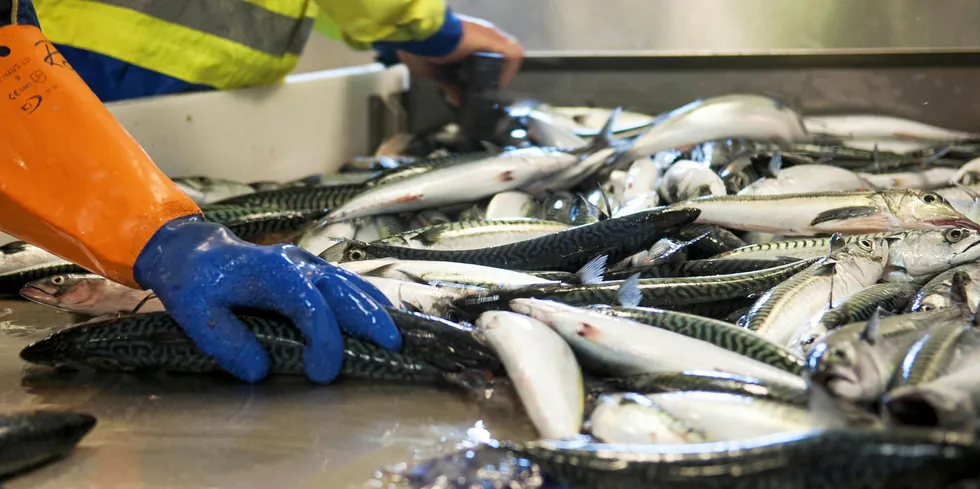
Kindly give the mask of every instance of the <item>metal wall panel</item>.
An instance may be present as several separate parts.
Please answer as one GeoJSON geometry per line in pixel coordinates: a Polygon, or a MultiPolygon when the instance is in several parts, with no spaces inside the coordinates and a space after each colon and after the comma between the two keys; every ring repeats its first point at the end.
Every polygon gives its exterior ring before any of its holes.
{"type": "Polygon", "coordinates": [[[795,53],[838,51],[861,51],[980,50],[980,30],[976,27],[980,14],[980,1],[974,0],[448,0],[458,12],[489,19],[520,38],[529,51],[561,51],[567,54],[672,55],[795,53]]]}

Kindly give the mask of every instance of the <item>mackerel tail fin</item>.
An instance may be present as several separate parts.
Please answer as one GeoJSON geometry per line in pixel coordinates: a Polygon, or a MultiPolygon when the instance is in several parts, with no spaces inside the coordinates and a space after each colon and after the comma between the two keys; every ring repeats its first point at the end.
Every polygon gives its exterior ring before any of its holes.
{"type": "Polygon", "coordinates": [[[592,153],[612,146],[614,129],[616,121],[622,111],[621,107],[618,107],[613,110],[601,130],[585,148],[585,153],[592,153]]]}

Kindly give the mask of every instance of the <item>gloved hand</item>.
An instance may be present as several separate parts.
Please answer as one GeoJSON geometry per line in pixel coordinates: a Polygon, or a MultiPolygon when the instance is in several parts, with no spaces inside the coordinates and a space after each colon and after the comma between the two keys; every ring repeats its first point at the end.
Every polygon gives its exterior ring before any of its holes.
{"type": "Polygon", "coordinates": [[[351,335],[372,341],[385,348],[396,349],[401,348],[401,336],[383,307],[392,305],[378,290],[352,273],[333,266],[300,248],[286,245],[260,246],[249,244],[237,238],[224,226],[204,221],[200,215],[174,218],[154,234],[139,254],[133,267],[135,280],[143,287],[154,291],[171,314],[203,351],[213,356],[221,366],[242,380],[253,382],[260,380],[269,372],[269,358],[255,338],[233,314],[236,309],[247,308],[275,311],[291,319],[307,338],[304,362],[307,377],[316,382],[329,383],[338,375],[343,359],[343,342],[337,325],[351,335]]]}
{"type": "Polygon", "coordinates": [[[383,59],[391,57],[392,53],[410,70],[413,75],[432,79],[437,82],[444,91],[453,105],[459,106],[462,90],[454,72],[448,69],[448,65],[453,65],[463,61],[478,52],[488,52],[502,55],[504,62],[501,72],[500,86],[505,87],[518,71],[524,56],[524,49],[517,40],[486,20],[454,14],[448,7],[442,28],[429,39],[422,41],[398,42],[377,42],[373,44],[383,59]]]}

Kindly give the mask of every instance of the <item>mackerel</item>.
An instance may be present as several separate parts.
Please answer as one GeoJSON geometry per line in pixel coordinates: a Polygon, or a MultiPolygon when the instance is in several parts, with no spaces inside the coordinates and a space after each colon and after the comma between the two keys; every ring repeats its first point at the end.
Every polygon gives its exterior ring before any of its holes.
{"type": "MultiPolygon", "coordinates": [[[[729,260],[759,260],[783,258],[796,258],[800,259],[821,257],[825,257],[830,247],[831,236],[820,238],[799,238],[748,245],[719,254],[713,258],[729,260]]],[[[845,243],[849,244],[862,239],[871,239],[889,237],[897,234],[892,232],[851,235],[842,236],[845,243]]]]}
{"type": "Polygon", "coordinates": [[[690,370],[681,372],[657,372],[624,377],[608,378],[601,381],[607,388],[643,394],[654,394],[668,392],[699,391],[732,394],[743,396],[751,396],[791,405],[806,406],[809,401],[809,395],[807,390],[798,386],[740,376],[714,371],[697,371],[690,370]]]}
{"type": "Polygon", "coordinates": [[[254,193],[255,191],[252,187],[244,183],[223,179],[217,179],[209,177],[199,176],[193,176],[189,177],[180,177],[172,179],[177,186],[196,203],[200,205],[204,205],[239,196],[254,193]]]}
{"type": "Polygon", "coordinates": [[[24,268],[48,264],[63,264],[69,262],[40,248],[22,241],[15,241],[6,244],[0,247],[0,274],[4,274],[17,271],[24,268]]]}
{"type": "Polygon", "coordinates": [[[639,274],[643,278],[702,277],[706,276],[753,272],[800,261],[796,258],[778,258],[774,259],[745,260],[711,259],[694,260],[677,263],[656,264],[637,266],[607,273],[606,278],[614,280],[619,279],[625,279],[635,274],[639,274]]]}
{"type": "Polygon", "coordinates": [[[960,430],[973,426],[980,413],[980,363],[974,362],[930,382],[917,385],[896,388],[885,395],[882,402],[886,418],[893,422],[906,425],[918,425],[960,430]]]}
{"type": "Polygon", "coordinates": [[[868,233],[914,229],[929,229],[952,226],[980,230],[980,224],[975,223],[954,209],[944,198],[934,193],[915,190],[889,190],[876,192],[821,192],[797,194],[750,196],[718,196],[698,198],[675,204],[673,208],[693,208],[701,210],[697,222],[715,224],[734,229],[786,235],[811,235],[825,233],[868,233]]]}
{"type": "Polygon", "coordinates": [[[378,186],[368,190],[331,211],[326,218],[333,220],[342,220],[378,214],[406,212],[481,199],[504,191],[517,189],[527,184],[569,168],[579,160],[579,155],[546,148],[525,148],[510,151],[485,159],[438,168],[378,186]]]}
{"type": "Polygon", "coordinates": [[[630,304],[648,307],[662,307],[712,303],[728,299],[744,298],[753,294],[762,293],[805,269],[817,260],[813,258],[758,271],[726,275],[657,279],[631,279],[624,281],[612,281],[595,284],[567,285],[538,285],[503,291],[494,291],[484,296],[469,298],[463,302],[471,308],[496,308],[514,298],[531,298],[554,301],[572,305],[586,306],[596,304],[622,303],[624,296],[630,297],[630,304]]]}
{"type": "Polygon", "coordinates": [[[737,195],[770,195],[793,194],[813,192],[850,191],[861,191],[878,190],[877,186],[864,177],[845,169],[829,165],[817,164],[804,164],[780,170],[775,178],[764,178],[749,185],[739,191],[737,195]]]}
{"type": "Polygon", "coordinates": [[[747,315],[747,327],[778,344],[789,346],[791,340],[810,329],[809,324],[821,315],[832,303],[834,297],[845,297],[876,283],[881,276],[888,253],[888,246],[885,240],[863,239],[851,244],[843,244],[842,240],[836,241],[828,258],[819,261],[785,282],[778,285],[759,298],[747,315]]]}
{"type": "Polygon", "coordinates": [[[227,227],[237,236],[243,240],[249,241],[266,235],[280,233],[285,234],[296,233],[305,225],[322,217],[323,211],[301,211],[270,208],[248,207],[229,205],[214,205],[201,208],[207,220],[219,223],[227,227]]]}
{"type": "MultiPolygon", "coordinates": [[[[27,362],[59,368],[75,369],[86,368],[111,371],[163,371],[187,373],[216,373],[224,371],[216,361],[197,347],[168,313],[156,312],[83,323],[57,332],[24,348],[19,355],[27,362]]],[[[371,343],[344,334],[344,359],[339,378],[351,379],[439,384],[447,380],[448,373],[434,365],[447,363],[445,355],[455,351],[448,348],[432,348],[433,336],[426,337],[417,349],[412,341],[405,341],[401,352],[388,351],[371,343]]],[[[271,374],[304,375],[303,353],[307,344],[301,332],[285,319],[239,315],[238,317],[269,355],[271,374]]],[[[412,340],[414,335],[404,335],[404,340],[412,340]]],[[[400,329],[406,327],[405,323],[396,323],[400,329]]]]}
{"type": "Polygon", "coordinates": [[[516,287],[534,284],[555,284],[556,282],[539,278],[529,274],[497,268],[450,262],[398,260],[391,258],[342,263],[338,266],[361,275],[411,281],[420,280],[427,282],[454,283],[496,288],[507,287],[516,287]]]}
{"type": "Polygon", "coordinates": [[[644,444],[654,443],[663,444],[676,444],[695,443],[708,441],[709,437],[675,414],[664,409],[655,403],[647,396],[631,393],[605,394],[600,397],[589,419],[592,434],[600,440],[609,443],[644,444]]]}
{"type": "Polygon", "coordinates": [[[460,300],[467,295],[484,293],[485,289],[476,288],[466,289],[459,287],[439,287],[393,279],[369,276],[363,276],[362,278],[376,288],[394,304],[407,306],[427,314],[438,316],[446,316],[452,311],[454,302],[460,300]]]}
{"type": "Polygon", "coordinates": [[[908,283],[883,283],[874,285],[843,298],[821,317],[820,321],[824,329],[830,331],[847,324],[864,321],[870,318],[879,307],[886,312],[896,313],[901,312],[909,303],[921,287],[908,283]]]}
{"type": "Polygon", "coordinates": [[[973,329],[973,325],[963,322],[951,322],[934,328],[910,347],[901,364],[901,368],[896,371],[890,382],[890,388],[913,386],[933,381],[945,373],[952,362],[963,337],[973,329]]]}
{"type": "Polygon", "coordinates": [[[351,241],[347,256],[349,261],[388,257],[412,260],[448,261],[498,267],[513,270],[537,270],[576,271],[597,256],[606,255],[610,263],[615,263],[650,246],[679,227],[694,220],[697,211],[654,210],[617,218],[613,218],[520,242],[474,250],[461,250],[457,251],[417,249],[351,241]]]}
{"type": "Polygon", "coordinates": [[[745,242],[730,231],[722,227],[713,225],[693,223],[681,228],[678,232],[678,237],[685,240],[690,241],[699,238],[691,246],[692,250],[698,251],[701,255],[691,258],[710,258],[735,249],[746,246],[745,242]]]}
{"type": "Polygon", "coordinates": [[[492,311],[481,315],[476,324],[500,359],[515,387],[528,414],[541,437],[556,439],[569,439],[578,435],[583,421],[584,396],[581,371],[569,345],[549,327],[530,317],[509,312],[492,311]]]}
{"type": "Polygon", "coordinates": [[[476,249],[503,245],[536,238],[572,228],[568,224],[529,218],[519,219],[495,219],[462,221],[404,232],[376,241],[375,244],[437,250],[459,250],[476,249]]]}
{"type": "Polygon", "coordinates": [[[34,302],[77,314],[93,316],[123,313],[164,311],[164,307],[158,298],[150,291],[135,289],[112,281],[99,275],[89,274],[60,274],[29,282],[20,291],[21,296],[34,302]]]}
{"type": "Polygon", "coordinates": [[[804,361],[786,349],[753,332],[728,323],[694,315],[651,308],[593,306],[586,309],[613,316],[630,320],[669,331],[703,341],[797,375],[803,372],[805,365],[804,361]]]}
{"type": "Polygon", "coordinates": [[[859,173],[860,177],[866,180],[879,189],[906,189],[935,190],[946,186],[957,173],[955,168],[930,168],[917,171],[879,174],[859,173]]]}
{"type": "Polygon", "coordinates": [[[905,139],[935,141],[972,141],[980,139],[980,135],[961,131],[952,130],[927,124],[912,120],[896,117],[877,115],[834,115],[830,116],[807,116],[803,120],[807,130],[814,134],[829,135],[847,139],[905,139]]]}
{"type": "Polygon", "coordinates": [[[788,432],[745,440],[678,445],[597,444],[584,441],[535,441],[526,443],[506,442],[501,448],[540,465],[543,471],[561,482],[577,489],[648,489],[658,487],[677,489],[759,489],[778,488],[829,489],[843,487],[943,487],[980,476],[980,450],[972,433],[903,428],[894,430],[862,429],[809,430],[788,432]]]}
{"type": "Polygon", "coordinates": [[[87,274],[91,272],[79,266],[63,260],[58,262],[50,262],[19,268],[15,270],[4,273],[0,273],[0,294],[18,294],[21,289],[29,282],[49,277],[54,275],[67,274],[87,274]]]}
{"type": "Polygon", "coordinates": [[[664,201],[671,204],[698,197],[711,196],[726,196],[725,184],[717,174],[706,165],[688,160],[680,160],[673,163],[666,171],[661,182],[660,193],[664,201]]]}
{"type": "Polygon", "coordinates": [[[239,196],[214,202],[215,204],[291,210],[301,212],[326,212],[342,205],[366,190],[363,185],[338,185],[325,187],[291,187],[239,196]]]}
{"type": "Polygon", "coordinates": [[[571,346],[579,357],[604,374],[618,376],[665,371],[702,370],[717,370],[734,374],[781,382],[794,386],[802,386],[806,384],[799,376],[709,343],[665,330],[628,320],[548,301],[521,299],[512,301],[510,305],[513,310],[530,315],[555,329],[571,346]]]}

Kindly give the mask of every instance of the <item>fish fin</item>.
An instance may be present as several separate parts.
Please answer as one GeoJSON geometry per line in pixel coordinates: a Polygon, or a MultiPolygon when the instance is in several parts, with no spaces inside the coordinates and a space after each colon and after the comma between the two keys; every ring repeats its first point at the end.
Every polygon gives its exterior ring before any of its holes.
{"type": "Polygon", "coordinates": [[[936,152],[921,159],[920,162],[923,167],[926,167],[945,156],[950,152],[952,148],[947,146],[947,147],[937,150],[936,152]]]}
{"type": "Polygon", "coordinates": [[[830,253],[834,253],[840,251],[846,246],[846,242],[840,233],[834,233],[830,239],[830,253]]]}
{"type": "Polygon", "coordinates": [[[879,151],[878,142],[876,141],[873,147],[872,155],[872,159],[873,165],[876,170],[880,170],[880,166],[879,151]]]}
{"type": "Polygon", "coordinates": [[[503,152],[503,149],[499,146],[487,141],[481,140],[480,144],[488,154],[493,155],[497,155],[503,152]]]}
{"type": "Polygon", "coordinates": [[[414,236],[414,238],[426,246],[430,246],[436,244],[443,233],[443,230],[438,228],[433,228],[419,233],[414,236]]]}
{"type": "Polygon", "coordinates": [[[642,294],[639,288],[639,280],[640,274],[638,273],[631,276],[624,281],[617,292],[617,298],[621,305],[628,307],[635,307],[639,306],[642,300],[642,294]]]}
{"type": "Polygon", "coordinates": [[[857,218],[874,216],[879,212],[876,208],[869,206],[854,206],[852,207],[845,207],[828,210],[820,213],[811,221],[810,226],[815,226],[819,224],[835,221],[843,221],[857,218]]]}
{"type": "Polygon", "coordinates": [[[961,270],[954,273],[951,279],[951,284],[950,289],[951,295],[955,303],[963,306],[968,305],[968,288],[972,281],[968,273],[961,270]]]}
{"type": "Polygon", "coordinates": [[[781,155],[781,151],[776,151],[770,159],[767,167],[768,171],[773,177],[777,177],[782,168],[783,160],[781,155]]]}
{"type": "Polygon", "coordinates": [[[882,309],[879,305],[875,311],[866,323],[865,327],[860,334],[860,339],[865,342],[871,345],[875,345],[880,339],[880,322],[882,309]]]}
{"type": "Polygon", "coordinates": [[[597,221],[604,220],[605,218],[601,209],[595,205],[590,202],[586,197],[581,194],[576,194],[577,197],[582,200],[586,208],[586,211],[588,215],[597,221]]]}
{"type": "Polygon", "coordinates": [[[407,280],[404,281],[412,282],[424,285],[430,285],[430,282],[419,276],[403,270],[399,270],[399,273],[404,276],[407,280]]]}
{"type": "Polygon", "coordinates": [[[606,255],[599,255],[592,259],[576,272],[576,274],[581,284],[594,284],[602,282],[606,267],[608,256],[606,255]]]}
{"type": "Polygon", "coordinates": [[[605,209],[603,211],[604,216],[603,219],[612,217],[613,213],[611,206],[611,202],[609,196],[605,190],[603,189],[602,185],[598,185],[598,189],[605,205],[605,209]]]}

